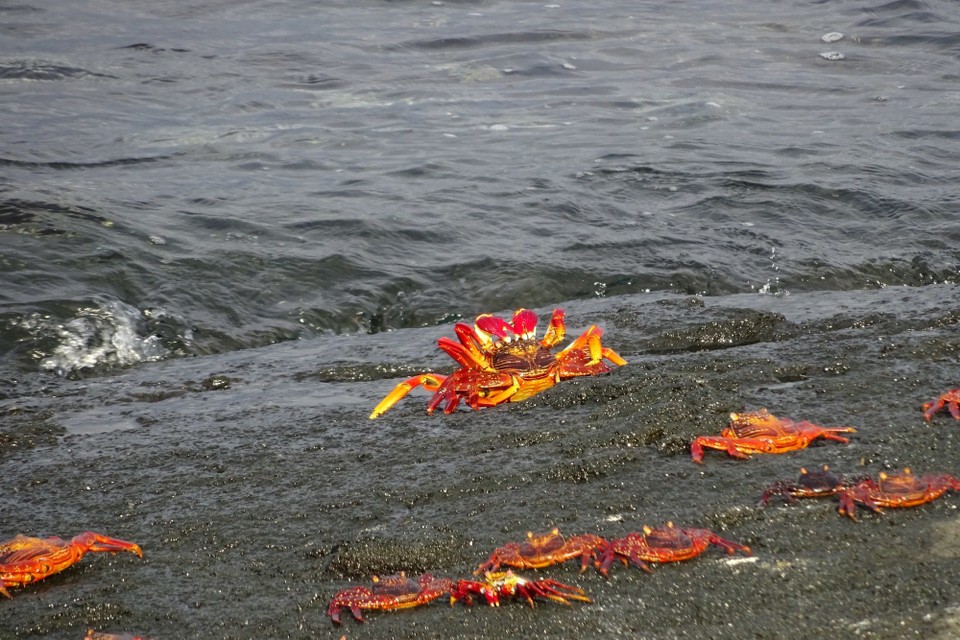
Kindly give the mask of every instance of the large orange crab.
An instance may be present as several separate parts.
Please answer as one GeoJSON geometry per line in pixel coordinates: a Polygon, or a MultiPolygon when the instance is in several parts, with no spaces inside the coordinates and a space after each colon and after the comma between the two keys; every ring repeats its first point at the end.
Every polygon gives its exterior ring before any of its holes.
{"type": "Polygon", "coordinates": [[[757,411],[730,414],[730,423],[721,432],[721,436],[699,436],[691,442],[691,455],[694,462],[702,463],[704,455],[704,448],[725,450],[730,456],[743,459],[757,453],[781,453],[804,448],[817,438],[822,438],[847,443],[848,439],[839,435],[841,433],[855,433],[856,429],[849,427],[821,427],[805,420],[797,422],[786,418],[778,418],[763,408],[757,411]]]}
{"type": "Polygon", "coordinates": [[[361,613],[361,609],[388,610],[415,607],[425,604],[450,593],[453,583],[452,579],[435,577],[428,573],[423,573],[416,581],[401,573],[381,578],[374,577],[372,586],[358,586],[339,591],[333,598],[328,608],[328,614],[336,625],[341,623],[340,613],[342,608],[347,607],[358,622],[365,622],[361,613]]]}
{"type": "Polygon", "coordinates": [[[501,599],[516,597],[525,599],[533,607],[535,598],[545,598],[563,604],[569,604],[573,601],[590,602],[589,598],[582,589],[552,579],[528,580],[508,570],[501,572],[485,572],[482,581],[466,580],[458,580],[451,590],[451,604],[461,599],[467,604],[472,604],[473,596],[480,596],[491,606],[499,606],[501,599]]]}
{"type": "Polygon", "coordinates": [[[538,569],[579,557],[581,561],[581,572],[585,571],[601,551],[606,547],[607,541],[600,536],[587,534],[566,538],[555,528],[549,532],[542,534],[527,533],[527,540],[523,542],[511,542],[494,550],[488,560],[480,565],[474,573],[478,574],[488,571],[497,571],[502,565],[520,569],[538,569]]]}
{"type": "Polygon", "coordinates": [[[39,538],[19,535],[0,544],[0,594],[11,597],[6,587],[23,586],[57,573],[76,563],[88,552],[115,552],[128,551],[142,557],[142,550],[137,544],[104,536],[90,531],[79,534],[68,541],[57,537],[39,538]]]}
{"type": "Polygon", "coordinates": [[[924,420],[931,421],[936,413],[946,408],[949,412],[956,420],[960,420],[960,388],[955,388],[944,393],[934,400],[923,404],[924,416],[924,420]]]}
{"type": "Polygon", "coordinates": [[[563,309],[554,310],[548,329],[541,341],[536,339],[537,316],[532,310],[518,309],[510,322],[489,314],[478,315],[473,327],[461,322],[453,328],[460,342],[441,336],[437,345],[459,364],[460,368],[448,376],[430,373],[414,376],[397,385],[374,409],[369,417],[373,419],[380,416],[416,387],[421,386],[434,393],[426,408],[429,415],[444,402],[444,413],[452,413],[463,399],[473,409],[524,400],[554,385],[559,381],[575,377],[600,374],[610,370],[604,359],[621,366],[627,363],[617,353],[601,344],[602,329],[594,325],[561,351],[553,353],[552,349],[564,339],[566,332],[563,309]]]}
{"type": "Polygon", "coordinates": [[[883,508],[901,508],[917,506],[937,499],[949,491],[960,491],[960,479],[946,473],[917,476],[913,475],[909,468],[904,468],[901,473],[889,474],[881,472],[878,480],[867,478],[840,493],[838,512],[856,521],[857,504],[881,514],[883,508]]]}
{"type": "Polygon", "coordinates": [[[669,521],[665,527],[652,528],[645,525],[642,533],[633,532],[622,538],[611,540],[608,544],[598,565],[598,571],[607,576],[609,568],[618,557],[625,564],[629,562],[648,572],[652,571],[649,563],[677,562],[693,558],[701,554],[711,545],[717,545],[732,555],[738,550],[750,556],[751,550],[747,546],[722,538],[712,531],[705,529],[681,529],[669,521]]]}

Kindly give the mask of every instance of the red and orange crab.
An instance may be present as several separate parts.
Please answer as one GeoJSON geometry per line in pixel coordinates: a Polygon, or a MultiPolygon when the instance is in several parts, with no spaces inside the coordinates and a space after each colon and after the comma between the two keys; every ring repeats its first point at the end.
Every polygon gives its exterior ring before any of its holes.
{"type": "Polygon", "coordinates": [[[937,499],[949,491],[960,491],[960,479],[946,473],[917,476],[913,475],[908,467],[900,473],[890,474],[881,471],[878,481],[871,478],[864,479],[839,494],[838,513],[856,520],[857,504],[881,514],[883,508],[903,508],[921,505],[937,499]]]}
{"type": "Polygon", "coordinates": [[[472,604],[474,596],[480,596],[491,606],[499,606],[502,599],[517,597],[525,599],[533,607],[535,598],[544,598],[563,604],[571,604],[571,601],[590,602],[589,598],[582,589],[552,579],[528,580],[508,570],[501,572],[485,572],[482,581],[466,580],[457,580],[451,591],[451,604],[462,599],[467,605],[472,604]]]}
{"type": "Polygon", "coordinates": [[[699,436],[691,442],[691,455],[694,462],[702,463],[704,455],[704,448],[725,450],[730,456],[743,459],[757,453],[783,453],[807,447],[814,439],[821,438],[847,443],[848,439],[839,435],[841,433],[855,433],[856,429],[849,427],[821,427],[805,420],[796,422],[786,418],[778,418],[763,408],[757,411],[730,414],[730,423],[721,432],[721,436],[699,436]]]}
{"type": "Polygon", "coordinates": [[[474,573],[478,574],[488,571],[497,571],[502,565],[520,569],[538,569],[580,557],[582,574],[606,546],[607,542],[604,538],[590,533],[566,538],[555,528],[549,532],[542,534],[527,533],[527,540],[523,542],[511,542],[494,550],[487,561],[480,565],[474,573]]]}
{"type": "Polygon", "coordinates": [[[19,535],[0,544],[0,594],[11,597],[6,587],[23,586],[57,573],[75,564],[88,552],[115,552],[128,551],[142,557],[142,550],[137,544],[104,536],[90,531],[79,534],[68,541],[57,537],[39,538],[19,535]]]}
{"type": "Polygon", "coordinates": [[[608,575],[609,568],[618,557],[625,565],[629,562],[647,572],[653,571],[648,563],[661,563],[688,560],[701,554],[711,545],[717,545],[732,555],[737,551],[751,555],[750,547],[722,538],[712,531],[705,529],[681,529],[668,522],[666,527],[652,528],[645,525],[642,533],[633,532],[622,538],[611,540],[608,544],[598,565],[598,570],[604,575],[608,575]]]}
{"type": "Polygon", "coordinates": [[[862,480],[863,478],[848,479],[839,474],[832,472],[829,466],[825,465],[819,470],[808,471],[805,467],[800,469],[800,476],[796,482],[788,481],[777,481],[770,485],[763,493],[759,501],[761,505],[765,505],[773,496],[781,496],[788,502],[792,502],[799,498],[814,498],[834,496],[862,480]]]}
{"type": "Polygon", "coordinates": [[[940,395],[937,399],[923,404],[924,418],[927,421],[931,421],[934,415],[946,407],[949,412],[956,420],[960,420],[960,388],[955,388],[940,395]]]}
{"type": "Polygon", "coordinates": [[[563,309],[554,310],[548,329],[541,341],[536,339],[537,316],[532,310],[518,309],[510,322],[489,314],[478,315],[473,327],[461,322],[453,327],[459,342],[441,336],[437,345],[459,364],[460,368],[448,376],[430,373],[414,376],[397,385],[374,409],[369,417],[373,419],[380,416],[416,387],[421,386],[434,393],[427,406],[428,415],[444,402],[444,413],[452,413],[463,399],[473,409],[524,400],[566,379],[604,373],[610,370],[604,359],[620,366],[627,364],[617,353],[601,344],[602,330],[595,325],[591,326],[577,339],[556,354],[552,350],[564,339],[566,332],[563,309]]]}
{"type": "Polygon", "coordinates": [[[333,598],[328,608],[328,614],[336,625],[341,623],[340,615],[342,608],[349,608],[354,618],[359,622],[365,621],[361,613],[361,609],[378,610],[390,610],[414,607],[426,604],[440,597],[450,594],[453,583],[452,579],[435,577],[428,573],[424,573],[415,581],[402,572],[382,578],[374,577],[372,586],[358,586],[339,591],[333,598]]]}

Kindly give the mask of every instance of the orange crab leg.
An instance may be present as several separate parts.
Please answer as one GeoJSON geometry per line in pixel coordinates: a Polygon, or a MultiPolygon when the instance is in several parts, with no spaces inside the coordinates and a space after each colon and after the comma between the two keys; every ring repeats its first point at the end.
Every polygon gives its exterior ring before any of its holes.
{"type": "Polygon", "coordinates": [[[398,384],[374,409],[368,418],[375,419],[384,413],[416,387],[421,386],[430,391],[436,392],[447,378],[447,376],[435,374],[421,374],[410,378],[398,384]]]}
{"type": "Polygon", "coordinates": [[[618,353],[607,347],[603,347],[601,341],[602,329],[593,324],[580,336],[557,355],[558,361],[569,361],[571,355],[576,352],[589,353],[589,360],[582,365],[588,367],[597,365],[604,358],[620,366],[628,364],[618,353]]]}
{"type": "Polygon", "coordinates": [[[732,457],[743,459],[749,458],[751,452],[770,452],[772,445],[768,440],[743,438],[733,439],[721,436],[698,436],[691,444],[691,455],[694,462],[702,463],[704,455],[704,448],[724,450],[732,457]]]}
{"type": "Polygon", "coordinates": [[[468,368],[485,367],[485,362],[476,360],[477,355],[470,349],[464,346],[464,344],[458,343],[446,337],[441,337],[437,342],[438,346],[462,367],[468,368]]]}
{"type": "Polygon", "coordinates": [[[510,386],[485,396],[481,396],[478,404],[481,406],[495,406],[509,400],[513,400],[515,395],[521,386],[520,379],[516,377],[512,377],[512,382],[510,386]]]}

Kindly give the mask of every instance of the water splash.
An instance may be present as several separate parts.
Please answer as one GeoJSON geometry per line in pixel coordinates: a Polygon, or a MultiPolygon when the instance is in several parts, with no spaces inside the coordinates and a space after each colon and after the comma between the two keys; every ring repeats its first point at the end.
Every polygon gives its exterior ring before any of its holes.
{"type": "Polygon", "coordinates": [[[97,299],[94,305],[78,308],[74,318],[64,323],[50,324],[46,328],[58,342],[50,354],[40,362],[40,367],[66,377],[81,371],[108,366],[127,366],[141,362],[161,360],[169,354],[156,335],[142,336],[139,332],[144,324],[141,312],[134,307],[118,300],[97,299]]]}

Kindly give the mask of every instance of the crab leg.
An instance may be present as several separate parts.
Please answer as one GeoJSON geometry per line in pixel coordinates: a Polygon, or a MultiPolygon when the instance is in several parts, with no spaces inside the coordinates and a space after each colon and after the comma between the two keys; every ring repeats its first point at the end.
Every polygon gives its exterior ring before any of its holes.
{"type": "Polygon", "coordinates": [[[446,376],[434,374],[421,374],[410,378],[399,384],[375,407],[369,417],[371,419],[375,419],[384,413],[416,387],[421,386],[430,391],[436,392],[446,379],[446,376]]]}
{"type": "Polygon", "coordinates": [[[762,452],[772,446],[768,440],[740,438],[735,443],[732,439],[722,436],[699,436],[691,444],[691,455],[694,462],[699,463],[703,462],[705,448],[724,450],[732,457],[743,459],[748,459],[751,455],[738,449],[737,444],[754,451],[762,452]]]}
{"type": "Polygon", "coordinates": [[[601,339],[603,332],[600,327],[593,325],[573,342],[557,354],[557,360],[570,363],[572,354],[579,352],[584,355],[589,354],[589,360],[579,363],[584,367],[594,367],[604,359],[608,360],[620,366],[628,364],[620,355],[611,349],[602,346],[601,339]]]}

